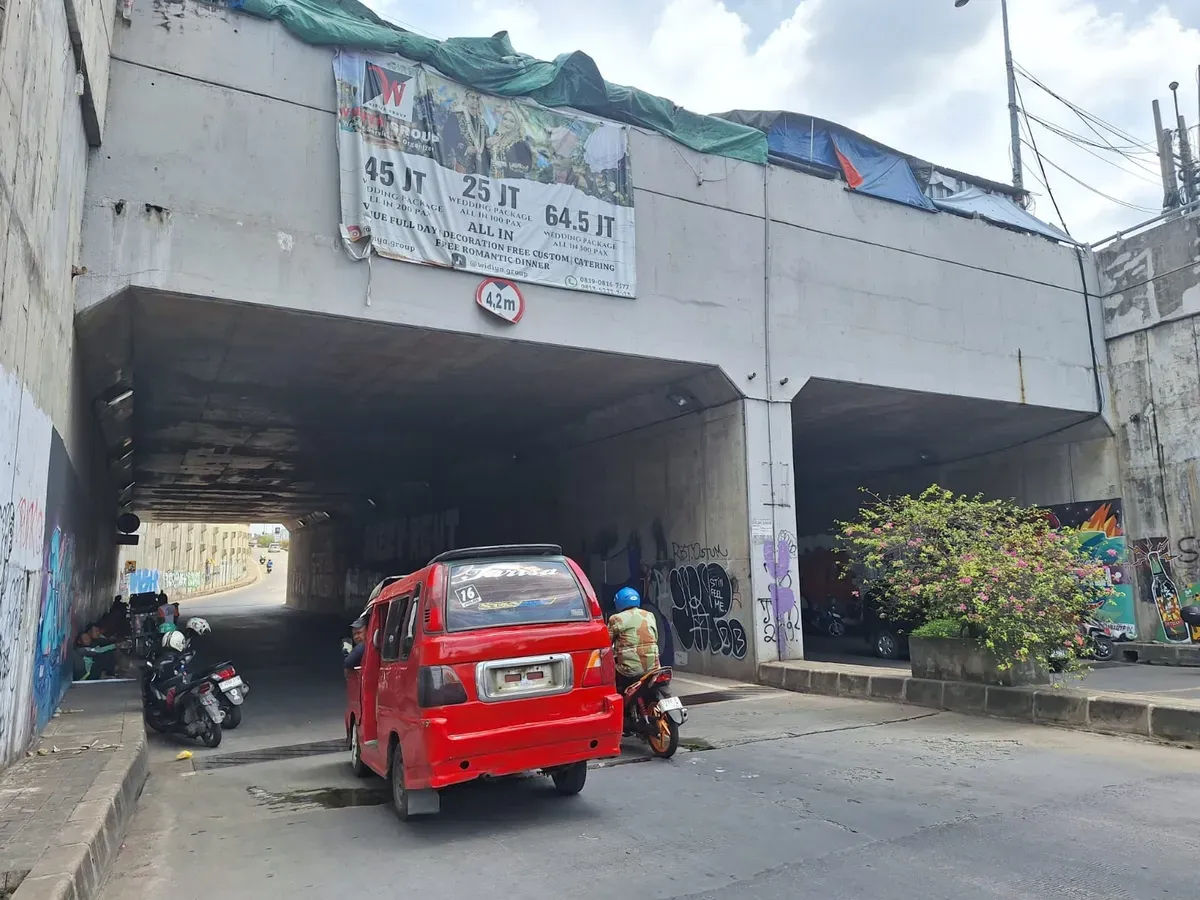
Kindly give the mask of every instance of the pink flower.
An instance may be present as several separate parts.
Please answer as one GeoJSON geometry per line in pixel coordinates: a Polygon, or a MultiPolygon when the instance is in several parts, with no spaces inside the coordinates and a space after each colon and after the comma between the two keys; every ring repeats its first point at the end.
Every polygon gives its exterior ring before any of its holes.
{"type": "Polygon", "coordinates": [[[958,608],[958,611],[962,612],[966,612],[968,607],[964,604],[960,604],[958,608]]]}
{"type": "Polygon", "coordinates": [[[860,592],[857,590],[853,590],[851,593],[853,597],[857,598],[860,596],[860,592]]]}
{"type": "Polygon", "coordinates": [[[888,529],[890,529],[894,527],[894,523],[889,521],[889,522],[885,523],[884,527],[888,529]]]}
{"type": "Polygon", "coordinates": [[[1024,560],[1019,558],[1016,562],[1017,568],[1028,568],[1028,563],[1024,560]]]}
{"type": "Polygon", "coordinates": [[[920,594],[920,587],[915,585],[910,588],[910,594],[915,595],[920,594]]]}
{"type": "Polygon", "coordinates": [[[959,583],[964,585],[968,585],[972,584],[973,579],[969,576],[964,576],[959,579],[959,583]]]}
{"type": "Polygon", "coordinates": [[[877,534],[881,534],[882,533],[882,529],[878,527],[877,527],[873,529],[873,533],[877,534]]]}
{"type": "Polygon", "coordinates": [[[1115,558],[1118,554],[1115,549],[1109,549],[1106,554],[1111,558],[1115,558]]]}
{"type": "Polygon", "coordinates": [[[986,602],[989,600],[989,595],[985,593],[979,593],[979,600],[986,602]]]}

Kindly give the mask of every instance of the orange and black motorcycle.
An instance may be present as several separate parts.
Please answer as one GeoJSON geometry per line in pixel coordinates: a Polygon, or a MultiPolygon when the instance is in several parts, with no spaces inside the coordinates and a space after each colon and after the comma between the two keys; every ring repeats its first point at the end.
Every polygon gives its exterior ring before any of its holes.
{"type": "Polygon", "coordinates": [[[672,670],[668,667],[659,667],[648,672],[624,690],[624,733],[635,735],[647,741],[654,756],[665,759],[672,757],[678,748],[680,727],[687,721],[688,713],[681,700],[670,692],[672,670]]]}

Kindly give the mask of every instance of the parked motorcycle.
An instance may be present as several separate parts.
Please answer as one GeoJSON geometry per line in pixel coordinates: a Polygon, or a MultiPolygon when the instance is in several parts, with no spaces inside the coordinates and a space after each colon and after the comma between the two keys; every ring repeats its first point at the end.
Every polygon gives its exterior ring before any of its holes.
{"type": "Polygon", "coordinates": [[[1089,656],[1098,661],[1106,661],[1112,659],[1115,654],[1115,644],[1111,634],[1111,629],[1107,624],[1095,619],[1087,619],[1081,624],[1081,629],[1089,643],[1089,656]]]}
{"type": "Polygon", "coordinates": [[[668,667],[660,667],[650,671],[624,690],[624,733],[635,735],[647,741],[654,756],[665,759],[672,757],[678,748],[680,726],[686,722],[688,713],[681,700],[671,694],[669,688],[672,678],[672,670],[668,667]]]}
{"type": "Polygon", "coordinates": [[[219,700],[212,681],[207,678],[195,679],[188,673],[187,668],[195,654],[194,650],[167,650],[150,660],[143,662],[142,685],[144,718],[148,726],[161,733],[171,733],[199,739],[206,747],[215,747],[220,744],[222,736],[221,722],[223,717],[219,700]]]}
{"type": "MultiPolygon", "coordinates": [[[[235,729],[240,725],[242,716],[241,706],[250,687],[237,672],[231,662],[226,660],[199,672],[193,673],[193,680],[208,679],[217,690],[217,695],[223,714],[222,725],[223,729],[235,729]]],[[[185,643],[185,649],[191,650],[200,636],[211,632],[211,627],[206,619],[199,617],[193,617],[188,620],[182,631],[185,643]]]]}
{"type": "Polygon", "coordinates": [[[830,606],[820,610],[816,610],[809,607],[802,608],[801,613],[802,625],[809,633],[825,635],[832,637],[842,637],[846,631],[844,617],[830,606]]]}

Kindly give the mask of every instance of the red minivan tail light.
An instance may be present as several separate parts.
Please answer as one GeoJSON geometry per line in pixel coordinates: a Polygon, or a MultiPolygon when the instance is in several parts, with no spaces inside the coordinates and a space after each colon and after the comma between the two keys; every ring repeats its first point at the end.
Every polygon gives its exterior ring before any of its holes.
{"type": "Polygon", "coordinates": [[[604,648],[592,652],[585,670],[581,687],[596,687],[615,684],[615,663],[612,648],[604,648]]]}
{"type": "Polygon", "coordinates": [[[448,666],[420,667],[418,681],[418,703],[421,708],[428,708],[455,705],[467,702],[467,694],[461,681],[453,669],[448,666]]]}
{"type": "Polygon", "coordinates": [[[446,576],[444,567],[439,565],[434,567],[426,596],[423,617],[423,629],[428,634],[437,634],[444,632],[445,608],[445,582],[446,576]]]}

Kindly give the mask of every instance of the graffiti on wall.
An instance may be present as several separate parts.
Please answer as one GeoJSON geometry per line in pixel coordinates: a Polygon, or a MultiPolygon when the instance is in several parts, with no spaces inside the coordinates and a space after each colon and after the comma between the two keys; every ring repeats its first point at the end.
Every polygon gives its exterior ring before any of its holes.
{"type": "Polygon", "coordinates": [[[0,768],[23,752],[37,725],[33,699],[33,679],[45,561],[47,482],[52,429],[49,417],[42,412],[19,380],[0,367],[0,566],[0,768]]]}
{"type": "Polygon", "coordinates": [[[1182,618],[1181,607],[1197,601],[1195,584],[1180,586],[1180,571],[1187,571],[1174,565],[1178,558],[1171,552],[1170,540],[1159,537],[1134,540],[1134,557],[1137,564],[1142,601],[1155,607],[1157,614],[1156,640],[1172,643],[1189,643],[1200,642],[1200,628],[1191,628],[1182,618]]]}
{"type": "Polygon", "coordinates": [[[652,554],[644,550],[640,534],[635,530],[622,541],[613,529],[603,531],[585,547],[582,555],[589,577],[597,587],[602,606],[611,612],[613,595],[622,587],[631,586],[638,589],[643,599],[643,607],[654,611],[661,627],[670,631],[678,665],[687,665],[687,652],[698,652],[744,660],[750,647],[745,625],[735,615],[743,607],[738,580],[729,571],[729,550],[719,543],[694,541],[669,543],[660,520],[655,519],[649,529],[654,548],[652,554]]]}
{"type": "Polygon", "coordinates": [[[747,650],[747,636],[742,622],[729,616],[737,599],[733,581],[721,564],[712,562],[677,566],[670,571],[669,582],[672,601],[672,622],[680,644],[687,649],[727,656],[740,660],[745,658],[747,650]]]}
{"type": "MultiPolygon", "coordinates": [[[[172,590],[185,593],[202,589],[213,577],[213,571],[204,572],[197,570],[163,570],[148,568],[136,568],[122,575],[121,584],[122,591],[132,594],[172,590]]],[[[225,568],[224,564],[220,567],[223,574],[225,568]]]]}
{"type": "Polygon", "coordinates": [[[449,509],[440,512],[382,521],[370,524],[364,529],[364,546],[363,559],[367,562],[394,562],[406,567],[416,568],[423,565],[432,556],[454,547],[459,523],[459,509],[449,509]]]}
{"type": "Polygon", "coordinates": [[[1098,604],[1095,613],[1098,618],[1108,623],[1115,637],[1132,640],[1138,636],[1136,623],[1134,589],[1130,568],[1130,552],[1122,521],[1123,512],[1121,499],[1117,498],[1045,507],[1054,526],[1078,529],[1081,544],[1104,568],[1107,585],[1113,590],[1109,597],[1098,604]]]}
{"type": "Polygon", "coordinates": [[[779,531],[774,538],[766,540],[762,545],[764,566],[770,580],[767,598],[760,598],[758,602],[763,614],[762,622],[765,642],[783,645],[800,640],[801,614],[792,572],[792,562],[796,555],[797,543],[795,537],[786,531],[779,531]]]}

